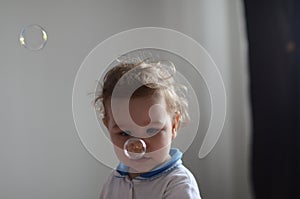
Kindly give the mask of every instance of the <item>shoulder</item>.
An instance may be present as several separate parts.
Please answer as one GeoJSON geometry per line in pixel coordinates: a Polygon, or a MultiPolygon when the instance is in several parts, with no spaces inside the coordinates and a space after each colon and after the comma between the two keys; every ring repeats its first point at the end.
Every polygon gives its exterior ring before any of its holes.
{"type": "Polygon", "coordinates": [[[165,176],[168,179],[169,183],[169,184],[180,183],[184,183],[193,184],[197,185],[197,183],[193,175],[190,170],[185,167],[185,166],[181,164],[179,165],[165,176]]]}
{"type": "Polygon", "coordinates": [[[199,189],[196,181],[193,175],[185,166],[181,165],[179,165],[179,166],[167,175],[166,177],[169,178],[167,188],[165,192],[165,198],[188,198],[199,199],[200,197],[199,189]]]}
{"type": "Polygon", "coordinates": [[[118,183],[117,184],[116,179],[119,177],[116,177],[116,171],[112,171],[108,177],[107,178],[105,182],[102,186],[100,194],[100,199],[109,198],[110,195],[112,194],[113,190],[112,191],[113,187],[115,187],[118,183]]]}

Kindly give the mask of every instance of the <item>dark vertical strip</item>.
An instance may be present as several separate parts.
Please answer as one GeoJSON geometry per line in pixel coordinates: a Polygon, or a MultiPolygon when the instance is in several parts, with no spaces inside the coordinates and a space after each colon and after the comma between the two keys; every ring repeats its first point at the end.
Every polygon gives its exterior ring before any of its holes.
{"type": "Polygon", "coordinates": [[[246,23],[249,46],[249,65],[253,128],[252,141],[252,155],[251,162],[253,187],[255,198],[300,198],[299,193],[299,147],[300,143],[299,138],[299,133],[300,119],[299,114],[300,110],[299,103],[300,86],[299,59],[299,14],[294,10],[299,10],[299,2],[291,0],[275,0],[271,1],[245,0],[246,23]]]}
{"type": "Polygon", "coordinates": [[[299,13],[300,7],[300,1],[298,0],[294,0],[293,21],[294,32],[295,44],[295,71],[294,75],[295,83],[295,87],[296,99],[295,99],[297,107],[297,116],[295,122],[297,125],[297,132],[295,136],[295,159],[296,157],[295,166],[295,181],[294,185],[295,193],[295,198],[300,198],[300,11],[299,13]]]}

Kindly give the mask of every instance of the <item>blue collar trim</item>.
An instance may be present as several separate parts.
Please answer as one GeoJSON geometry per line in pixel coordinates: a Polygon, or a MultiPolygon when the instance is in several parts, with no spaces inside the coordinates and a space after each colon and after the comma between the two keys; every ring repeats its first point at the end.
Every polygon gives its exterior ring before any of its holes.
{"type": "MultiPolygon", "coordinates": [[[[179,149],[173,148],[172,148],[169,153],[171,157],[171,159],[167,162],[161,165],[146,173],[141,174],[138,178],[141,179],[148,179],[158,175],[159,174],[163,173],[168,170],[170,170],[173,166],[177,165],[176,163],[182,164],[181,163],[182,153],[179,149]]],[[[128,175],[128,173],[129,167],[122,163],[119,163],[119,164],[116,170],[117,170],[120,175],[124,177],[128,175]]]]}

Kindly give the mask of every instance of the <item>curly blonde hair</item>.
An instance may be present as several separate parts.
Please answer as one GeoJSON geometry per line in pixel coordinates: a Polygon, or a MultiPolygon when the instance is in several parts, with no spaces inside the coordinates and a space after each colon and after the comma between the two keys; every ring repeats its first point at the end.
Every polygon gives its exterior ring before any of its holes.
{"type": "Polygon", "coordinates": [[[143,97],[150,96],[156,94],[162,95],[165,99],[167,104],[169,113],[180,113],[180,121],[181,125],[186,123],[189,121],[188,106],[188,102],[185,94],[186,92],[186,87],[182,85],[175,82],[173,77],[176,72],[175,66],[172,62],[168,61],[161,61],[148,63],[148,62],[143,61],[138,63],[121,63],[109,70],[104,77],[103,82],[98,88],[96,96],[94,102],[97,106],[103,118],[107,117],[106,116],[105,103],[113,94],[113,92],[117,84],[123,88],[119,89],[123,92],[118,93],[118,97],[128,96],[128,89],[134,81],[138,81],[141,86],[134,91],[131,98],[139,97],[143,97]],[[135,71],[132,73],[128,72],[135,71]]]}

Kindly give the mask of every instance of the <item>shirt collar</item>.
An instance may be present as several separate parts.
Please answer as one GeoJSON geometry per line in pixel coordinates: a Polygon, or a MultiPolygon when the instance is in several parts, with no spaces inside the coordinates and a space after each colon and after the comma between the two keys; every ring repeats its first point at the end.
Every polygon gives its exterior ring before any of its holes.
{"type": "MultiPolygon", "coordinates": [[[[182,156],[182,152],[178,149],[174,148],[172,148],[169,153],[171,157],[171,159],[165,163],[159,166],[148,172],[144,173],[137,177],[135,178],[138,179],[147,179],[151,178],[156,177],[156,176],[169,171],[171,170],[179,164],[183,163],[182,162],[181,160],[182,156]]],[[[119,164],[116,170],[117,170],[118,173],[123,177],[127,176],[128,174],[129,167],[122,163],[119,163],[119,164]]]]}

